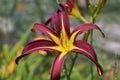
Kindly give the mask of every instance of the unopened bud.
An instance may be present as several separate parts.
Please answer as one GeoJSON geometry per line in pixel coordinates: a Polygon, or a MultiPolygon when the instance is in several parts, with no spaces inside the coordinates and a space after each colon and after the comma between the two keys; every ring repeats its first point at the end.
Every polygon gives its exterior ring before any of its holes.
{"type": "Polygon", "coordinates": [[[90,1],[88,0],[86,0],[86,5],[88,9],[90,5],[90,1]]]}
{"type": "Polygon", "coordinates": [[[106,3],[107,0],[99,0],[98,6],[100,9],[104,7],[106,3]]]}

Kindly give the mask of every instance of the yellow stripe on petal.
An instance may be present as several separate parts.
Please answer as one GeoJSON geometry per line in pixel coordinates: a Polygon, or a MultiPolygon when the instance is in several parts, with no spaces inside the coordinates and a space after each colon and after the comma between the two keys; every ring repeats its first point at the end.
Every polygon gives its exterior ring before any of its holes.
{"type": "Polygon", "coordinates": [[[69,43],[72,44],[74,43],[75,39],[76,36],[79,31],[74,32],[72,35],[71,35],[69,43]]]}
{"type": "Polygon", "coordinates": [[[61,45],[62,46],[65,48],[67,48],[69,44],[68,41],[69,40],[67,32],[66,32],[63,20],[63,15],[61,15],[62,25],[62,29],[60,37],[61,45]]]}
{"type": "Polygon", "coordinates": [[[49,47],[49,48],[60,52],[64,52],[65,50],[66,49],[61,46],[52,46],[54,47],[49,47]]]}
{"type": "Polygon", "coordinates": [[[61,46],[65,47],[64,48],[68,46],[68,35],[66,33],[64,26],[62,26],[62,31],[60,36],[61,46]]]}
{"type": "Polygon", "coordinates": [[[68,52],[62,52],[61,54],[60,52],[59,60],[61,60],[63,56],[64,57],[67,53],[68,52]]]}
{"type": "Polygon", "coordinates": [[[51,33],[48,32],[48,33],[51,37],[54,42],[59,45],[60,43],[60,39],[56,36],[51,33]]]}

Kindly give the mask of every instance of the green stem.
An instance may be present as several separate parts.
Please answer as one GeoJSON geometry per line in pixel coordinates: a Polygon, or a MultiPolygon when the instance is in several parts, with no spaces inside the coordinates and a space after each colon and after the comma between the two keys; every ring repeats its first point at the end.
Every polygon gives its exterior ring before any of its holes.
{"type": "Polygon", "coordinates": [[[115,54],[115,58],[114,67],[114,75],[113,80],[117,80],[117,54],[115,54]]]}
{"type": "MultiPolygon", "coordinates": [[[[93,44],[93,30],[91,30],[90,33],[90,43],[92,47],[93,44]]],[[[94,78],[93,67],[93,63],[91,61],[91,80],[95,79],[94,78]]],[[[95,23],[95,19],[91,16],[90,18],[90,22],[93,23],[95,23]]]]}
{"type": "Polygon", "coordinates": [[[81,15],[79,18],[83,23],[88,23],[88,21],[81,15]]]}
{"type": "MultiPolygon", "coordinates": [[[[94,78],[93,67],[93,63],[91,61],[91,80],[95,79],[94,78]]],[[[91,30],[90,33],[90,44],[93,45],[93,30],[91,30]]]]}
{"type": "Polygon", "coordinates": [[[65,73],[67,80],[68,80],[68,72],[67,68],[66,63],[64,65],[65,73]]]}
{"type": "Polygon", "coordinates": [[[67,80],[70,80],[70,78],[74,65],[76,60],[78,56],[77,52],[75,56],[72,60],[72,63],[70,69],[67,80]]]}

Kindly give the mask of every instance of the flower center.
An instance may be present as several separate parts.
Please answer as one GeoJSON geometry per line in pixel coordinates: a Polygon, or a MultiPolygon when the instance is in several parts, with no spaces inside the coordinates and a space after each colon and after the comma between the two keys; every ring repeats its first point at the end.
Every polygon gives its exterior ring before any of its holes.
{"type": "Polygon", "coordinates": [[[63,35],[61,35],[60,42],[60,46],[62,47],[64,51],[68,52],[70,50],[70,46],[72,44],[67,42],[69,42],[67,37],[66,35],[66,39],[63,35]]]}

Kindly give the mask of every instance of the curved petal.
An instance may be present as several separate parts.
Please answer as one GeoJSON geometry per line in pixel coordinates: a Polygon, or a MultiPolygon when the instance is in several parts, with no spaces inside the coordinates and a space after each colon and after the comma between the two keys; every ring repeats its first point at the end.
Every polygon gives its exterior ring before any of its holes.
{"type": "Polygon", "coordinates": [[[50,28],[60,37],[61,23],[61,21],[59,17],[60,17],[60,10],[58,9],[54,12],[53,16],[52,16],[43,24],[48,25],[50,24],[50,28]]]}
{"type": "Polygon", "coordinates": [[[50,80],[60,80],[60,76],[62,71],[62,69],[66,56],[65,55],[61,57],[61,54],[63,53],[61,53],[57,55],[55,59],[51,68],[51,76],[50,80]]]}
{"type": "Polygon", "coordinates": [[[60,37],[61,25],[61,21],[59,17],[60,17],[60,10],[59,9],[53,14],[51,22],[52,23],[52,27],[55,27],[53,29],[55,30],[59,37],[60,37]]]}
{"type": "Polygon", "coordinates": [[[77,35],[81,34],[82,33],[91,29],[96,29],[100,31],[103,37],[105,37],[104,33],[102,31],[97,25],[93,24],[82,24],[80,25],[74,29],[72,33],[70,34],[72,35],[77,32],[77,33],[74,39],[76,39],[77,35]]]}
{"type": "Polygon", "coordinates": [[[51,22],[52,18],[51,16],[49,19],[48,17],[48,20],[43,24],[47,25],[51,22]]]}
{"type": "Polygon", "coordinates": [[[60,35],[62,27],[64,27],[68,35],[70,36],[70,25],[67,11],[65,7],[63,7],[65,6],[61,4],[61,6],[63,9],[64,10],[57,9],[55,13],[53,15],[46,23],[46,24],[50,23],[53,25],[51,27],[58,36],[60,37],[60,35]]]}
{"type": "Polygon", "coordinates": [[[94,50],[91,45],[90,46],[87,42],[81,40],[77,41],[73,44],[76,46],[76,47],[77,48],[71,51],[77,52],[87,57],[95,63],[97,67],[98,73],[100,75],[104,74],[103,73],[103,72],[102,68],[98,62],[96,54],[94,50]]]}
{"type": "Polygon", "coordinates": [[[69,21],[68,14],[66,10],[62,10],[64,11],[61,11],[60,20],[61,18],[61,24],[62,26],[60,27],[64,28],[66,33],[67,33],[68,37],[70,37],[70,25],[69,21]]]}
{"type": "Polygon", "coordinates": [[[81,18],[81,16],[82,16],[80,11],[79,10],[77,5],[76,0],[67,0],[67,3],[69,7],[70,11],[68,11],[69,13],[68,14],[70,18],[81,18]]]}
{"type": "MultiPolygon", "coordinates": [[[[45,24],[49,25],[47,24],[51,23],[53,25],[51,27],[54,32],[55,35],[56,33],[59,38],[60,36],[60,35],[62,27],[64,27],[66,32],[69,37],[70,35],[70,25],[69,21],[68,14],[66,7],[62,4],[60,4],[60,6],[62,9],[63,10],[58,9],[56,10],[52,17],[48,19],[48,20],[45,24]]],[[[69,0],[69,2],[70,2],[70,1],[69,0]]],[[[43,26],[43,25],[42,24],[42,26],[43,26]]]]}
{"type": "Polygon", "coordinates": [[[58,0],[57,1],[61,7],[62,4],[63,6],[70,9],[70,11],[73,7],[73,2],[76,0],[67,0],[66,3],[62,3],[60,2],[62,1],[58,0]]]}
{"type": "Polygon", "coordinates": [[[15,62],[18,64],[18,61],[23,57],[32,53],[33,52],[35,52],[41,50],[48,50],[49,51],[54,50],[49,47],[56,46],[56,44],[51,41],[47,40],[35,40],[37,41],[33,41],[29,43],[25,46],[23,50],[22,55],[20,55],[20,56],[16,58],[15,62]]]}
{"type": "Polygon", "coordinates": [[[67,3],[69,7],[71,10],[73,7],[74,1],[76,0],[67,0],[67,1],[66,5],[67,3]]]}
{"type": "Polygon", "coordinates": [[[59,9],[56,11],[52,17],[51,21],[54,27],[55,25],[55,28],[54,28],[59,37],[60,37],[61,32],[62,28],[64,28],[66,33],[67,33],[68,36],[70,36],[70,25],[68,15],[66,8],[65,9],[63,5],[60,6],[64,9],[63,10],[59,10],[59,9]]]}
{"type": "Polygon", "coordinates": [[[57,35],[53,30],[49,28],[45,25],[36,23],[33,28],[33,30],[38,30],[45,34],[52,40],[56,43],[59,44],[60,40],[59,42],[59,37],[57,35]]]}

